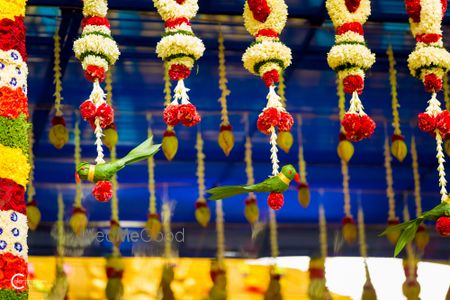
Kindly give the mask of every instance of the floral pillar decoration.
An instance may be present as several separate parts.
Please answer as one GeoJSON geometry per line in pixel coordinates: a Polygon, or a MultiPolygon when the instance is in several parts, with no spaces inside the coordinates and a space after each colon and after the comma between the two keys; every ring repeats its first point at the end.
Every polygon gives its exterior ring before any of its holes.
{"type": "Polygon", "coordinates": [[[0,239],[0,273],[3,274],[0,280],[0,299],[28,299],[27,272],[28,251],[27,242],[27,234],[28,230],[24,195],[31,167],[29,163],[28,118],[27,81],[28,70],[26,65],[27,57],[25,43],[25,30],[24,21],[26,1],[19,0],[0,3],[0,21],[2,33],[0,37],[0,72],[1,76],[0,89],[0,125],[2,129],[0,135],[0,184],[2,192],[0,196],[0,221],[3,233],[0,239]],[[24,274],[22,276],[12,278],[16,274],[24,274]]]}
{"type": "MultiPolygon", "coordinates": [[[[389,207],[387,225],[388,223],[388,227],[392,227],[399,224],[399,218],[396,216],[395,194],[393,186],[393,179],[392,168],[391,164],[392,160],[387,134],[384,141],[384,164],[386,175],[386,183],[387,187],[386,189],[386,193],[388,200],[389,207]]],[[[399,237],[399,232],[392,232],[386,236],[391,244],[395,244],[399,237]]]]}
{"type": "MultiPolygon", "coordinates": [[[[83,12],[84,18],[82,22],[82,34],[74,43],[73,47],[76,58],[80,60],[86,79],[93,83],[93,88],[88,100],[84,101],[80,106],[80,112],[83,119],[89,122],[94,131],[97,154],[95,161],[97,165],[105,163],[103,149],[103,131],[114,122],[114,112],[111,106],[107,104],[104,91],[99,84],[105,80],[106,74],[111,66],[115,64],[120,54],[117,43],[114,40],[111,35],[110,25],[106,16],[108,9],[107,1],[103,0],[85,0],[83,3],[83,12]]],[[[98,201],[103,202],[110,201],[112,194],[112,185],[110,181],[103,180],[95,182],[95,186],[92,192],[94,196],[98,201]]],[[[90,176],[89,180],[94,182],[94,176],[90,176]]],[[[90,174],[94,175],[95,169],[90,174]]]]}
{"type": "Polygon", "coordinates": [[[69,138],[69,133],[66,127],[66,123],[61,110],[62,92],[62,88],[60,58],[61,49],[60,42],[59,30],[56,30],[54,37],[54,79],[55,91],[54,95],[55,99],[55,114],[51,121],[52,125],[49,132],[49,141],[56,149],[60,149],[68,142],[69,138]]]}
{"type": "Polygon", "coordinates": [[[407,147],[402,134],[400,126],[400,119],[398,109],[400,106],[398,100],[397,86],[397,82],[395,66],[396,63],[393,51],[392,46],[388,46],[387,52],[389,63],[389,77],[391,86],[392,106],[392,112],[393,120],[392,125],[394,129],[394,132],[391,138],[392,143],[391,148],[391,153],[398,161],[402,162],[405,158],[407,154],[407,147]]]}
{"type": "MultiPolygon", "coordinates": [[[[245,149],[245,156],[244,156],[246,167],[245,169],[247,178],[247,185],[252,185],[255,183],[252,156],[252,143],[251,138],[249,135],[249,129],[248,114],[246,114],[244,118],[246,134],[245,149]]],[[[244,213],[245,217],[250,224],[253,225],[258,221],[259,217],[259,210],[255,193],[249,192],[247,197],[245,201],[245,206],[244,213]]]]}
{"type": "MultiPolygon", "coordinates": [[[[147,232],[148,232],[153,240],[156,240],[161,230],[161,226],[160,217],[158,213],[157,214],[156,203],[155,180],[154,168],[155,170],[155,162],[153,157],[148,157],[148,171],[149,179],[148,183],[149,195],[150,195],[149,200],[149,210],[148,219],[146,225],[147,232]]],[[[151,126],[151,121],[152,117],[151,114],[147,114],[147,120],[149,124],[148,131],[148,137],[153,136],[151,126]]]]}
{"type": "MultiPolygon", "coordinates": [[[[414,134],[411,139],[411,149],[412,165],[414,181],[414,190],[416,209],[416,216],[420,216],[422,213],[422,207],[420,179],[418,156],[414,134]]],[[[417,231],[415,239],[415,243],[417,247],[420,251],[424,251],[425,248],[429,242],[430,238],[425,224],[420,224],[417,231]]]]}
{"type": "Polygon", "coordinates": [[[302,118],[298,113],[297,118],[297,126],[298,138],[299,147],[298,152],[299,170],[300,182],[297,187],[298,191],[298,200],[301,205],[305,208],[309,207],[310,199],[310,194],[309,185],[306,178],[307,173],[306,172],[306,163],[304,157],[303,141],[302,130],[302,118]]]}
{"type": "Polygon", "coordinates": [[[371,281],[369,270],[368,271],[367,258],[368,254],[367,251],[366,234],[365,230],[364,213],[362,207],[358,207],[358,225],[359,237],[360,255],[364,260],[364,264],[366,279],[366,281],[363,287],[362,300],[370,300],[377,299],[376,292],[371,281]]]}
{"type": "Polygon", "coordinates": [[[354,147],[352,143],[348,140],[346,136],[344,127],[342,125],[342,121],[345,115],[345,95],[342,81],[338,77],[336,80],[337,93],[339,100],[338,104],[339,110],[339,119],[341,123],[339,135],[338,134],[339,141],[337,149],[337,153],[341,161],[341,166],[343,162],[344,163],[348,164],[354,153],[354,147]]]}
{"type": "MultiPolygon", "coordinates": [[[[166,300],[174,300],[175,298],[174,293],[171,287],[171,284],[174,279],[174,264],[171,262],[172,258],[171,239],[165,238],[164,241],[164,256],[166,260],[163,270],[160,283],[159,290],[162,295],[161,299],[166,300]]],[[[164,192],[164,197],[162,207],[163,232],[165,237],[171,234],[171,212],[170,205],[168,201],[167,189],[167,185],[165,185],[164,192]]]]}
{"type": "Polygon", "coordinates": [[[29,134],[29,149],[28,149],[30,169],[29,177],[29,181],[27,187],[27,196],[26,213],[28,222],[28,226],[32,231],[36,230],[40,222],[41,218],[41,212],[37,206],[37,202],[34,198],[35,194],[35,190],[33,182],[34,182],[34,172],[35,164],[34,166],[33,144],[34,142],[32,125],[28,130],[29,134]]]}
{"type": "MultiPolygon", "coordinates": [[[[277,138],[277,143],[280,148],[287,154],[290,150],[293,144],[293,137],[291,132],[289,131],[280,131],[277,138]]],[[[278,90],[281,100],[280,100],[284,108],[285,106],[286,108],[285,85],[284,75],[280,74],[279,79],[279,90],[278,90]]]]}
{"type": "Polygon", "coordinates": [[[227,86],[228,81],[226,76],[225,55],[224,39],[222,31],[220,31],[218,40],[219,46],[219,87],[221,91],[221,95],[219,100],[221,107],[221,120],[220,131],[218,139],[218,143],[220,147],[223,151],[226,156],[229,155],[234,146],[234,136],[232,131],[232,127],[229,120],[227,105],[227,96],[231,93],[227,86]]]}
{"type": "Polygon", "coordinates": [[[308,289],[308,296],[312,299],[331,299],[330,292],[326,286],[325,271],[325,262],[327,255],[328,244],[327,239],[327,229],[325,213],[324,207],[320,203],[319,210],[319,230],[320,252],[320,257],[311,257],[309,267],[309,271],[310,283],[308,289]]]}
{"type": "Polygon", "coordinates": [[[369,137],[373,134],[376,126],[375,122],[366,114],[359,96],[362,92],[364,88],[364,84],[365,72],[375,63],[375,56],[365,44],[363,26],[370,14],[370,0],[353,1],[337,0],[326,0],[326,8],[336,30],[335,44],[329,52],[327,58],[329,66],[337,73],[338,80],[342,81],[344,93],[353,95],[350,101],[350,107],[343,117],[341,123],[345,131],[346,139],[356,142],[369,137]]]}
{"type": "Polygon", "coordinates": [[[196,138],[197,162],[197,172],[196,172],[198,183],[198,192],[199,196],[195,204],[195,215],[196,219],[201,226],[205,227],[208,225],[211,216],[209,208],[205,198],[205,164],[204,162],[205,156],[203,152],[203,141],[200,129],[198,130],[196,138]]]}
{"type": "MultiPolygon", "coordinates": [[[[281,278],[281,274],[279,268],[277,267],[275,261],[275,264],[271,266],[270,271],[270,279],[268,287],[264,295],[264,300],[277,299],[282,299],[281,286],[280,282],[281,278]]],[[[271,255],[274,260],[279,256],[278,234],[277,227],[276,214],[273,209],[269,209],[269,225],[270,235],[271,255]]]]}
{"type": "MultiPolygon", "coordinates": [[[[178,140],[176,136],[176,132],[174,130],[172,126],[167,125],[167,127],[163,135],[162,144],[162,149],[165,156],[167,160],[171,161],[177,153],[178,147],[178,140]]],[[[164,63],[164,83],[165,105],[166,107],[170,105],[171,101],[171,84],[168,72],[167,63],[164,63]]]]}
{"type": "Polygon", "coordinates": [[[188,78],[196,61],[202,57],[205,49],[203,42],[193,33],[190,20],[197,15],[198,7],[198,0],[153,0],[154,5],[164,22],[165,32],[156,47],[156,54],[167,64],[168,74],[171,80],[178,81],[174,91],[173,101],[164,109],[164,122],[169,126],[173,127],[181,123],[186,127],[190,127],[194,126],[200,122],[201,118],[197,111],[196,107],[191,103],[187,92],[190,90],[184,86],[184,80],[188,78]]]}

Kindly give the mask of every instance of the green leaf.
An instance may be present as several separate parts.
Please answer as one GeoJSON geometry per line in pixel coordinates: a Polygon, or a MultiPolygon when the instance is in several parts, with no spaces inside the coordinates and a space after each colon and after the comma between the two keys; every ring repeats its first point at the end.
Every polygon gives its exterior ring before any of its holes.
{"type": "Polygon", "coordinates": [[[394,256],[398,256],[398,255],[403,249],[406,245],[407,243],[411,242],[414,238],[419,225],[422,222],[415,220],[414,221],[414,222],[408,225],[409,226],[405,229],[404,229],[399,238],[396,245],[394,252],[394,256]]]}
{"type": "Polygon", "coordinates": [[[415,222],[416,222],[416,218],[415,220],[411,220],[407,222],[406,222],[391,226],[389,226],[378,236],[383,236],[389,233],[402,230],[406,228],[411,224],[415,222]]]}

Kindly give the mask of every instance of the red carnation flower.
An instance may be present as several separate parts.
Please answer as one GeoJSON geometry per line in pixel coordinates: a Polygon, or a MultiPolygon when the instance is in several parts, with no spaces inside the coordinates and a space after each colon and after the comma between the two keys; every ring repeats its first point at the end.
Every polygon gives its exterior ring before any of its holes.
{"type": "Polygon", "coordinates": [[[345,216],[342,220],[342,225],[351,224],[356,224],[355,219],[354,221],[353,217],[349,216],[345,216]]]}
{"type": "Polygon", "coordinates": [[[265,22],[271,12],[270,8],[266,0],[249,0],[247,1],[250,11],[251,9],[254,19],[255,19],[260,22],[265,22]]]}
{"type": "Polygon", "coordinates": [[[102,82],[104,81],[106,77],[106,73],[104,68],[102,67],[91,65],[89,65],[84,72],[85,77],[88,81],[93,82],[97,81],[102,82]]]}
{"type": "Polygon", "coordinates": [[[450,234],[450,217],[444,216],[442,216],[438,218],[436,222],[436,231],[442,236],[449,236],[450,234]]]}
{"type": "Polygon", "coordinates": [[[178,118],[178,114],[179,106],[181,105],[175,104],[169,104],[165,109],[163,115],[164,122],[169,126],[175,127],[180,121],[178,118]]]}
{"type": "Polygon", "coordinates": [[[191,24],[188,19],[184,17],[179,17],[181,18],[169,18],[165,23],[165,28],[173,28],[180,25],[185,24],[189,26],[191,26],[191,24]]]}
{"type": "Polygon", "coordinates": [[[427,34],[419,34],[415,36],[416,42],[420,42],[428,44],[438,42],[442,37],[442,35],[440,34],[431,33],[427,34]]]}
{"type": "Polygon", "coordinates": [[[427,92],[439,92],[442,88],[442,79],[435,74],[434,73],[430,73],[432,74],[425,75],[423,81],[424,87],[427,92]]]}
{"type": "Polygon", "coordinates": [[[178,112],[178,119],[183,125],[187,127],[191,127],[197,125],[201,120],[201,118],[197,111],[195,106],[193,104],[189,103],[187,104],[183,104],[179,105],[178,112]]]}
{"type": "Polygon", "coordinates": [[[51,121],[51,122],[53,126],[60,125],[66,126],[66,124],[65,120],[63,116],[54,116],[51,121]]]}
{"type": "Polygon", "coordinates": [[[91,16],[83,18],[81,25],[82,29],[84,29],[84,27],[88,25],[101,26],[105,26],[109,28],[110,28],[110,25],[108,19],[104,17],[94,16],[91,16]]]}
{"type": "Polygon", "coordinates": [[[363,136],[363,138],[370,138],[373,134],[375,130],[376,126],[376,123],[373,121],[374,120],[367,115],[365,115],[360,117],[361,127],[360,132],[363,136]]]}
{"type": "Polygon", "coordinates": [[[282,208],[284,204],[284,195],[281,193],[279,193],[271,192],[268,197],[268,204],[270,208],[274,210],[278,210],[282,208]]]}
{"type": "Polygon", "coordinates": [[[279,81],[279,73],[277,70],[273,69],[273,70],[266,72],[263,74],[262,79],[267,87],[269,87],[273,85],[274,83],[278,83],[279,81]]]}
{"type": "Polygon", "coordinates": [[[283,111],[281,111],[280,114],[280,118],[278,126],[278,129],[281,131],[290,131],[294,123],[294,120],[291,114],[287,112],[283,111]]]}
{"type": "Polygon", "coordinates": [[[344,92],[348,94],[352,94],[355,90],[356,91],[360,94],[361,94],[363,89],[364,89],[364,81],[362,77],[358,75],[349,75],[344,78],[343,82],[344,92]]]}
{"type": "Polygon", "coordinates": [[[14,90],[7,86],[2,86],[0,89],[0,116],[8,118],[16,119],[21,113],[25,114],[28,119],[28,98],[20,87],[14,90]]]}
{"type": "Polygon", "coordinates": [[[18,51],[22,57],[25,62],[27,60],[27,56],[25,44],[25,33],[24,18],[16,16],[14,20],[4,18],[0,20],[0,49],[5,51],[14,50],[18,51]]]}
{"type": "Polygon", "coordinates": [[[96,117],[98,117],[100,121],[100,127],[105,128],[109,125],[113,123],[114,119],[114,111],[111,106],[106,103],[103,103],[97,108],[96,113],[96,117]]]}
{"type": "Polygon", "coordinates": [[[362,139],[363,138],[359,136],[360,127],[361,129],[361,124],[359,115],[352,113],[346,113],[341,123],[344,128],[346,134],[346,138],[351,141],[358,141],[362,139]]]}
{"type": "Polygon", "coordinates": [[[439,130],[443,138],[447,137],[450,133],[450,115],[449,111],[445,110],[436,116],[436,126],[439,130]]]}
{"type": "Polygon", "coordinates": [[[347,10],[351,13],[353,13],[359,8],[361,0],[345,0],[345,4],[347,8],[347,10]]]}
{"type": "Polygon", "coordinates": [[[364,35],[364,32],[362,24],[358,22],[349,22],[341,25],[336,28],[336,33],[337,35],[341,35],[347,32],[351,31],[359,34],[360,35],[364,35]]]}
{"type": "Polygon", "coordinates": [[[420,0],[405,0],[405,4],[407,13],[412,20],[416,23],[419,23],[420,21],[420,17],[421,7],[420,0]]]}
{"type": "Polygon", "coordinates": [[[189,68],[184,65],[178,64],[174,64],[170,66],[168,73],[171,80],[180,80],[185,79],[189,77],[191,72],[189,68]]]}
{"type": "Polygon", "coordinates": [[[257,127],[259,131],[263,133],[268,135],[271,133],[270,128],[278,126],[278,125],[280,121],[281,114],[279,110],[275,108],[271,107],[269,108],[265,108],[261,114],[259,116],[257,122],[257,127]]]}
{"type": "Polygon", "coordinates": [[[109,201],[112,197],[112,185],[110,181],[100,181],[96,182],[94,189],[93,187],[92,193],[95,198],[96,199],[101,202],[105,202],[109,201]]]}
{"type": "Polygon", "coordinates": [[[436,119],[434,116],[430,115],[427,113],[420,113],[418,116],[418,125],[419,129],[425,132],[429,133],[433,133],[436,128],[437,124],[436,123],[436,119]]]}
{"type": "Polygon", "coordinates": [[[24,195],[25,191],[24,187],[18,184],[12,180],[4,178],[0,178],[0,211],[13,210],[25,214],[26,210],[26,207],[24,199],[24,195]]]}
{"type": "Polygon", "coordinates": [[[90,100],[85,100],[80,106],[79,108],[81,117],[85,120],[90,120],[94,118],[96,114],[96,107],[94,103],[90,100]]]}
{"type": "Polygon", "coordinates": [[[260,29],[255,35],[255,37],[260,37],[260,36],[276,38],[280,36],[279,35],[275,30],[268,28],[262,28],[264,29],[260,29]]]}

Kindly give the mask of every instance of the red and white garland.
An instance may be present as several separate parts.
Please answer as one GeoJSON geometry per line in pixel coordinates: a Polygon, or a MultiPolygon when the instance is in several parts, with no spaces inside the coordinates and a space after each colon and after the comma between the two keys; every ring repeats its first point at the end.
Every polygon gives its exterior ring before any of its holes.
{"type": "MultiPolygon", "coordinates": [[[[119,57],[120,53],[118,46],[111,35],[110,25],[106,16],[108,9],[107,0],[84,0],[83,5],[83,12],[84,18],[82,22],[82,34],[74,43],[74,48],[75,56],[81,61],[86,79],[93,83],[93,89],[88,100],[84,101],[80,106],[80,113],[83,119],[89,122],[93,129],[96,137],[95,144],[97,148],[97,154],[96,163],[101,164],[105,163],[104,159],[102,138],[103,134],[103,130],[114,122],[114,112],[111,106],[107,104],[105,94],[100,85],[106,78],[106,73],[119,57]]],[[[108,191],[107,195],[112,195],[111,191],[112,187],[111,182],[99,181],[93,190],[94,196],[100,201],[110,200],[100,196],[106,190],[108,191]]]]}
{"type": "Polygon", "coordinates": [[[326,0],[326,8],[336,30],[335,44],[329,52],[327,58],[329,66],[337,73],[338,79],[343,82],[344,92],[352,95],[350,102],[350,107],[341,122],[348,140],[357,141],[370,137],[374,132],[376,125],[372,119],[365,113],[362,103],[358,95],[362,93],[364,85],[365,72],[375,63],[375,56],[365,44],[363,26],[370,14],[370,0],[326,0]]]}
{"type": "Polygon", "coordinates": [[[174,91],[173,101],[164,109],[164,122],[169,126],[175,126],[181,123],[186,127],[190,127],[194,126],[200,122],[201,118],[197,111],[196,107],[189,101],[189,97],[187,93],[190,90],[184,86],[184,79],[189,77],[194,64],[203,54],[205,50],[203,42],[193,33],[190,21],[197,14],[198,8],[198,0],[153,0],[154,5],[165,23],[165,32],[156,47],[156,52],[158,56],[166,62],[170,79],[178,81],[174,91]]]}

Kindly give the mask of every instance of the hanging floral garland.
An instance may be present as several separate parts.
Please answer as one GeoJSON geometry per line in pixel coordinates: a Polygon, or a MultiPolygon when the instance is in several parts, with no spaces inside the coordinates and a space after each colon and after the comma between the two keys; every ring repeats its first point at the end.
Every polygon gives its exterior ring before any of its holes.
{"type": "Polygon", "coordinates": [[[407,154],[407,148],[404,137],[402,134],[400,126],[400,119],[398,109],[400,106],[398,100],[397,86],[397,82],[395,66],[396,62],[391,44],[388,48],[387,52],[389,63],[389,77],[391,86],[392,106],[392,110],[393,120],[392,124],[394,129],[394,132],[391,138],[392,143],[391,148],[391,153],[398,161],[402,162],[405,158],[407,154]]]}
{"type": "MultiPolygon", "coordinates": [[[[386,193],[388,200],[389,207],[388,216],[388,227],[392,227],[399,224],[399,218],[396,216],[395,194],[393,186],[393,180],[392,167],[391,165],[392,159],[390,151],[389,143],[387,135],[386,135],[384,143],[384,164],[386,175],[386,184],[387,186],[386,193]]],[[[399,237],[399,232],[392,232],[386,236],[391,244],[395,244],[399,237]]]]}
{"type": "MultiPolygon", "coordinates": [[[[102,138],[103,143],[107,146],[109,150],[116,146],[119,137],[118,134],[116,124],[117,123],[113,122],[105,128],[103,137],[102,138]]],[[[110,67],[106,74],[105,82],[106,100],[107,104],[112,107],[112,72],[113,68],[111,67],[110,67]]]]}
{"type": "Polygon", "coordinates": [[[344,127],[342,125],[342,121],[345,115],[345,95],[342,81],[338,77],[336,80],[337,93],[339,100],[338,104],[339,110],[339,119],[341,123],[339,135],[339,141],[337,149],[337,153],[342,162],[348,163],[352,157],[354,153],[354,147],[352,143],[348,140],[346,136],[344,127]]]}
{"type": "MultiPolygon", "coordinates": [[[[290,150],[293,144],[293,137],[291,131],[280,131],[277,138],[277,143],[280,148],[287,154],[290,150]]],[[[280,100],[282,104],[283,107],[286,108],[286,104],[285,89],[286,89],[283,72],[281,73],[279,77],[279,87],[278,92],[281,99],[280,100]]]]}
{"type": "Polygon", "coordinates": [[[190,127],[194,126],[200,122],[201,118],[197,111],[196,107],[189,101],[189,97],[187,93],[190,90],[184,86],[184,79],[189,77],[195,62],[202,57],[205,50],[203,42],[193,33],[190,20],[197,15],[198,7],[198,0],[152,0],[158,12],[165,23],[165,32],[156,47],[156,54],[167,63],[168,73],[171,80],[178,81],[174,91],[174,97],[172,102],[164,109],[164,120],[167,125],[172,127],[182,123],[185,127],[190,127]]]}
{"type": "MultiPolygon", "coordinates": [[[[176,136],[176,132],[174,130],[172,126],[167,125],[166,131],[164,132],[162,142],[162,149],[165,156],[167,160],[171,161],[177,153],[178,147],[178,140],[176,136]]],[[[168,72],[168,65],[166,61],[164,64],[164,83],[165,105],[166,107],[170,105],[171,101],[171,84],[168,72]]]]}
{"type": "MultiPolygon", "coordinates": [[[[246,135],[245,148],[245,156],[244,156],[246,167],[245,169],[247,178],[247,185],[252,185],[255,183],[252,156],[252,143],[251,139],[249,135],[249,125],[248,114],[245,114],[244,120],[245,124],[246,135]]],[[[252,192],[249,192],[247,197],[245,201],[245,206],[244,213],[245,217],[250,224],[253,225],[258,221],[259,217],[259,209],[257,203],[256,195],[252,192]]]]}
{"type": "Polygon", "coordinates": [[[360,254],[364,261],[365,275],[366,279],[365,283],[363,287],[362,299],[364,300],[377,299],[376,292],[371,281],[370,274],[368,268],[367,259],[368,255],[367,250],[366,233],[365,228],[364,213],[362,207],[359,207],[358,212],[358,226],[359,236],[360,254]]]}
{"type": "Polygon", "coordinates": [[[226,76],[225,55],[224,39],[222,31],[220,31],[218,40],[219,46],[219,87],[221,91],[221,96],[219,100],[221,107],[221,120],[220,131],[218,139],[218,143],[221,148],[227,157],[229,155],[234,146],[234,137],[229,119],[227,107],[227,96],[231,93],[227,86],[228,81],[226,76]]]}
{"type": "Polygon", "coordinates": [[[0,188],[2,192],[0,196],[0,221],[2,233],[0,240],[0,271],[2,275],[0,281],[0,299],[28,299],[28,289],[27,282],[28,270],[27,265],[28,257],[27,234],[28,230],[24,195],[31,167],[29,163],[28,118],[27,81],[28,70],[26,63],[27,57],[25,43],[25,30],[24,21],[26,0],[0,2],[0,26],[2,34],[0,36],[0,161],[0,188]],[[12,277],[17,274],[23,274],[23,276],[12,277]]]}
{"type": "Polygon", "coordinates": [[[442,111],[440,102],[437,98],[437,94],[442,88],[444,75],[450,68],[450,54],[443,46],[441,26],[442,19],[447,7],[447,0],[422,0],[418,1],[405,1],[406,8],[409,18],[411,30],[416,40],[416,49],[408,56],[408,66],[412,75],[421,80],[424,85],[425,90],[432,94],[425,112],[418,114],[418,126],[422,131],[430,133],[436,139],[436,146],[441,203],[429,211],[423,213],[415,219],[385,230],[384,234],[388,234],[393,231],[402,231],[393,254],[397,256],[407,243],[413,239],[421,223],[426,220],[436,221],[436,231],[443,236],[450,236],[450,201],[446,187],[447,183],[444,162],[443,140],[450,132],[450,113],[446,110],[442,111]]]}
{"type": "Polygon", "coordinates": [[[298,199],[300,204],[305,208],[309,207],[310,199],[310,194],[309,185],[306,178],[306,163],[304,157],[303,143],[302,128],[302,119],[299,113],[297,116],[297,123],[298,139],[299,147],[298,152],[299,170],[300,182],[297,187],[298,191],[298,199]]]}
{"type": "MultiPolygon", "coordinates": [[[[117,43],[114,40],[111,35],[110,25],[106,17],[108,10],[107,0],[85,0],[83,3],[83,12],[84,18],[82,22],[82,33],[80,38],[75,41],[73,47],[76,57],[80,60],[86,79],[93,83],[93,88],[88,100],[84,101],[80,106],[80,112],[83,119],[89,122],[94,131],[96,139],[95,143],[97,152],[96,164],[104,164],[103,144],[102,140],[103,130],[112,124],[114,120],[114,112],[111,106],[106,103],[105,94],[100,85],[105,79],[106,74],[111,66],[118,60],[120,54],[117,43]]],[[[112,185],[110,181],[97,181],[92,192],[95,198],[101,202],[110,201],[112,194],[112,185]]]]}
{"type": "Polygon", "coordinates": [[[200,130],[198,130],[196,140],[196,145],[195,145],[197,152],[197,172],[196,172],[198,183],[198,192],[199,196],[195,204],[195,215],[196,219],[201,226],[206,227],[210,220],[211,214],[207,203],[205,197],[205,164],[204,162],[205,156],[203,152],[203,141],[200,130]]]}
{"type": "Polygon", "coordinates": [[[329,52],[327,58],[329,66],[336,72],[340,81],[342,81],[344,92],[352,95],[350,102],[350,108],[345,114],[341,122],[348,140],[356,142],[369,137],[373,134],[376,126],[375,122],[365,113],[362,103],[358,95],[361,94],[364,88],[364,82],[365,72],[375,63],[375,56],[365,44],[363,26],[370,14],[370,0],[353,1],[339,0],[326,0],[326,8],[336,30],[336,42],[329,52]]]}
{"type": "MultiPolygon", "coordinates": [[[[264,295],[264,299],[282,299],[281,290],[281,283],[280,285],[281,274],[279,269],[275,264],[270,267],[270,279],[268,287],[264,295]]],[[[278,233],[277,226],[276,214],[273,209],[269,209],[269,223],[270,237],[271,255],[273,259],[276,259],[279,255],[278,233]]]]}
{"type": "MultiPolygon", "coordinates": [[[[446,73],[443,78],[443,90],[445,106],[447,111],[450,111],[450,89],[448,79],[448,73],[446,73]]],[[[444,148],[447,155],[448,156],[450,156],[450,139],[446,137],[445,139],[444,148]]]]}
{"type": "MultiPolygon", "coordinates": [[[[149,194],[150,195],[149,200],[149,210],[148,219],[146,225],[147,232],[148,232],[153,240],[156,240],[161,230],[161,226],[160,217],[158,213],[157,214],[156,203],[155,180],[155,176],[154,172],[155,164],[153,157],[148,157],[148,168],[149,180],[148,184],[149,194]]],[[[148,131],[148,136],[149,138],[153,136],[151,126],[151,121],[152,117],[151,114],[147,114],[147,120],[149,124],[148,131]]]]}
{"type": "Polygon", "coordinates": [[[49,140],[52,145],[57,149],[61,149],[69,140],[69,133],[66,127],[66,123],[61,110],[62,92],[62,88],[60,58],[61,48],[60,41],[59,30],[56,30],[54,37],[54,79],[55,91],[54,95],[55,99],[55,114],[51,121],[52,126],[49,132],[49,140]]]}
{"type": "Polygon", "coordinates": [[[33,231],[35,231],[40,222],[41,218],[41,212],[37,206],[37,202],[34,198],[35,194],[35,190],[33,182],[34,182],[34,167],[35,169],[33,150],[34,137],[33,136],[33,129],[30,125],[29,132],[29,138],[28,136],[29,144],[29,149],[28,149],[30,169],[28,186],[27,187],[27,197],[26,212],[28,223],[28,227],[33,231]]]}
{"type": "MultiPolygon", "coordinates": [[[[171,240],[172,239],[166,238],[164,240],[164,256],[166,260],[163,269],[159,289],[162,295],[162,299],[166,300],[174,300],[175,298],[174,293],[172,289],[171,284],[174,279],[174,265],[171,261],[172,257],[171,240]]],[[[168,201],[167,186],[165,186],[164,191],[164,197],[162,207],[163,232],[166,237],[171,234],[171,212],[170,205],[168,201]]]]}
{"type": "Polygon", "coordinates": [[[124,263],[121,255],[118,250],[114,250],[113,254],[107,257],[106,258],[106,267],[107,283],[105,291],[106,298],[109,300],[115,300],[123,298],[124,290],[124,286],[122,282],[122,279],[124,271],[124,263]]]}

